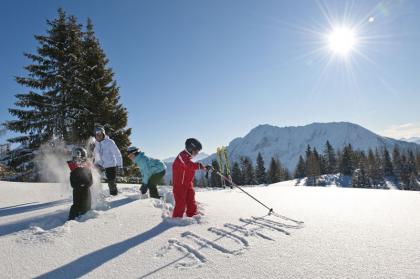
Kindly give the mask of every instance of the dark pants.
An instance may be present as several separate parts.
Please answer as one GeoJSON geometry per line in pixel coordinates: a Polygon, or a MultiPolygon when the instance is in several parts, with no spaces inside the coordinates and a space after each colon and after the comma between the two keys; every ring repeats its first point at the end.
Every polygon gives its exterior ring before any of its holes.
{"type": "Polygon", "coordinates": [[[165,169],[164,171],[154,174],[150,177],[148,182],[143,184],[140,189],[141,193],[143,194],[147,193],[148,189],[150,192],[150,197],[153,198],[159,199],[160,197],[157,189],[157,185],[161,182],[166,172],[165,169]]]}
{"type": "Polygon", "coordinates": [[[111,195],[117,195],[118,193],[117,187],[116,180],[117,167],[109,167],[111,168],[106,168],[105,171],[106,176],[109,189],[111,195]]]}
{"type": "Polygon", "coordinates": [[[69,218],[67,219],[72,220],[73,220],[81,215],[82,215],[91,209],[91,195],[90,188],[88,187],[76,187],[78,188],[73,188],[73,204],[70,209],[69,218]]]}

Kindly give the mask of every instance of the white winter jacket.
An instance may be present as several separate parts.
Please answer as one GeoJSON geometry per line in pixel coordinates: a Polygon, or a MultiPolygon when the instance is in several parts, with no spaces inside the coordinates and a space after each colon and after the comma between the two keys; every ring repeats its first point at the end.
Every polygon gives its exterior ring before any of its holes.
{"type": "Polygon", "coordinates": [[[114,141],[107,136],[105,136],[105,138],[101,141],[100,142],[96,141],[95,146],[94,152],[95,156],[95,164],[97,164],[103,167],[103,168],[116,167],[122,167],[122,157],[120,151],[116,145],[114,141]]]}

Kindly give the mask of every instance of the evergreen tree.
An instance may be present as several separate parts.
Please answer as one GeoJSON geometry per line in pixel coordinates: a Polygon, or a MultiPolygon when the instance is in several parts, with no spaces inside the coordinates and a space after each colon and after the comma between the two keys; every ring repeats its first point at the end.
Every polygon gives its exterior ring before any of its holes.
{"type": "Polygon", "coordinates": [[[317,156],[316,149],[314,149],[314,153],[313,151],[309,156],[307,164],[307,180],[306,184],[309,186],[316,186],[317,184],[317,178],[320,174],[319,156],[317,156]]]}
{"type": "Polygon", "coordinates": [[[243,176],[238,162],[235,162],[233,165],[231,175],[233,182],[238,185],[244,185],[243,178],[243,176]]]}
{"type": "Polygon", "coordinates": [[[360,152],[359,154],[359,158],[357,168],[353,173],[352,180],[352,187],[357,188],[367,188],[371,186],[369,177],[367,172],[368,166],[368,161],[365,155],[364,156],[364,152],[360,152]]]}
{"type": "Polygon", "coordinates": [[[307,165],[309,161],[309,158],[312,153],[312,150],[310,145],[307,145],[307,147],[305,153],[305,172],[308,173],[308,165],[307,165]]]}
{"type": "Polygon", "coordinates": [[[210,187],[214,187],[212,188],[218,187],[222,187],[222,182],[220,176],[215,172],[220,172],[220,167],[217,161],[218,160],[212,160],[212,165],[215,170],[216,171],[211,173],[210,182],[210,187]]]}
{"type": "Polygon", "coordinates": [[[417,174],[420,174],[420,152],[417,152],[416,157],[416,166],[417,174]]]}
{"type": "Polygon", "coordinates": [[[382,162],[382,166],[383,172],[385,177],[389,177],[394,175],[392,162],[391,159],[390,155],[386,147],[385,147],[383,151],[383,154],[382,158],[383,158],[382,162]]]}
{"type": "Polygon", "coordinates": [[[280,169],[278,163],[279,162],[272,157],[271,159],[269,168],[267,174],[268,183],[272,184],[281,181],[280,173],[280,169]]]}
{"type": "Polygon", "coordinates": [[[344,148],[342,154],[341,160],[339,168],[340,173],[341,173],[344,175],[352,175],[353,169],[353,150],[351,145],[350,144],[344,148]]]}
{"type": "Polygon", "coordinates": [[[383,159],[380,152],[379,152],[378,148],[375,148],[375,160],[377,164],[378,170],[378,178],[379,180],[383,180],[384,178],[383,159]]]}
{"type": "Polygon", "coordinates": [[[290,178],[290,174],[287,168],[283,168],[281,161],[277,158],[276,161],[277,166],[278,170],[278,176],[280,180],[278,181],[284,181],[289,179],[290,178]]]}
{"type": "Polygon", "coordinates": [[[283,178],[282,176],[282,181],[287,181],[291,179],[291,175],[288,169],[287,168],[283,168],[282,170],[283,178]]]}
{"type": "Polygon", "coordinates": [[[413,151],[409,150],[407,156],[408,162],[408,166],[409,172],[415,174],[413,175],[417,175],[416,159],[414,155],[413,151]]]}
{"type": "Polygon", "coordinates": [[[325,173],[328,174],[332,174],[336,173],[337,169],[337,158],[334,149],[328,140],[327,140],[326,144],[325,144],[323,156],[325,163],[325,173]]]}
{"type": "Polygon", "coordinates": [[[264,161],[260,153],[258,153],[257,159],[257,163],[255,173],[256,179],[258,184],[264,184],[267,182],[266,175],[266,170],[264,165],[264,161]]]}
{"type": "Polygon", "coordinates": [[[319,175],[324,174],[325,174],[326,168],[325,163],[322,157],[318,152],[316,148],[314,146],[313,153],[314,155],[319,168],[319,175]]]}
{"type": "Polygon", "coordinates": [[[119,103],[120,98],[119,93],[119,89],[114,78],[114,74],[108,64],[108,60],[93,30],[93,22],[88,18],[86,30],[83,40],[84,56],[83,54],[82,80],[84,96],[81,96],[83,109],[79,115],[75,124],[75,129],[78,133],[77,138],[85,140],[91,136],[95,126],[99,125],[103,126],[108,134],[112,138],[123,153],[124,165],[129,165],[131,162],[126,155],[126,150],[130,144],[129,137],[131,134],[131,129],[126,129],[128,118],[128,114],[126,108],[119,103]]]}
{"type": "MultiPolygon", "coordinates": [[[[124,153],[129,144],[130,129],[123,128],[127,125],[127,112],[119,102],[118,88],[114,80],[112,71],[106,67],[107,60],[94,34],[92,23],[88,21],[87,32],[82,32],[82,25],[77,23],[77,19],[73,16],[67,16],[63,10],[59,8],[57,20],[47,20],[48,29],[46,35],[34,36],[39,45],[36,54],[23,54],[34,63],[24,67],[28,72],[27,77],[17,77],[16,82],[28,88],[28,94],[17,94],[16,108],[9,109],[10,114],[18,119],[6,123],[7,129],[23,134],[8,140],[13,143],[21,143],[25,148],[26,153],[22,155],[18,163],[32,159],[34,152],[43,144],[53,139],[75,144],[84,143],[87,138],[93,134],[93,128],[95,124],[106,124],[105,129],[124,153]]],[[[125,163],[129,162],[125,156],[125,163]]]]}
{"type": "Polygon", "coordinates": [[[402,164],[400,151],[398,145],[395,145],[393,150],[392,161],[394,173],[397,179],[399,180],[401,177],[402,164]]]}
{"type": "Polygon", "coordinates": [[[245,157],[241,159],[241,164],[242,170],[241,170],[243,177],[243,181],[244,185],[255,185],[256,183],[255,175],[251,160],[247,157],[245,157]]]}
{"type": "Polygon", "coordinates": [[[401,161],[400,168],[400,177],[399,175],[400,185],[402,190],[407,190],[410,180],[411,172],[409,160],[405,153],[404,152],[401,156],[401,158],[400,163],[401,161]]]}
{"type": "Polygon", "coordinates": [[[34,151],[51,139],[68,140],[71,131],[68,126],[73,121],[75,112],[73,109],[74,95],[78,88],[79,82],[77,81],[82,51],[81,44],[82,33],[79,25],[75,24],[75,19],[68,20],[64,11],[60,9],[58,13],[58,18],[52,21],[47,20],[48,29],[46,35],[34,36],[38,43],[37,54],[24,53],[24,55],[34,63],[24,67],[28,73],[26,77],[16,77],[16,82],[25,87],[29,88],[29,92],[15,95],[18,100],[15,104],[18,108],[9,109],[10,114],[19,119],[6,122],[6,127],[10,130],[24,135],[19,136],[9,139],[9,142],[22,144],[28,152],[24,154],[23,161],[32,160],[34,151]]]}
{"type": "Polygon", "coordinates": [[[416,175],[415,175],[413,171],[410,176],[409,181],[407,188],[408,190],[419,191],[420,189],[420,184],[418,183],[416,175]]]}
{"type": "Polygon", "coordinates": [[[303,178],[306,176],[306,164],[302,156],[300,156],[299,159],[298,163],[295,170],[295,174],[294,177],[298,179],[303,178]]]}
{"type": "Polygon", "coordinates": [[[377,159],[377,158],[371,149],[369,149],[368,154],[367,162],[368,166],[367,171],[369,177],[372,181],[373,186],[377,186],[378,184],[381,179],[379,168],[380,168],[380,164],[377,159]]]}

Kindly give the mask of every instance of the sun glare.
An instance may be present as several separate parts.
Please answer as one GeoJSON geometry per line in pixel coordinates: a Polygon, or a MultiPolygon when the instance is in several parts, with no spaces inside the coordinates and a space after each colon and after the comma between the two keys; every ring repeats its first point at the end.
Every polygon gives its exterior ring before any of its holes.
{"type": "Polygon", "coordinates": [[[351,29],[346,27],[336,27],[338,28],[334,28],[328,36],[328,45],[331,50],[336,54],[344,56],[347,56],[350,51],[354,48],[357,43],[357,40],[355,32],[351,29]]]}

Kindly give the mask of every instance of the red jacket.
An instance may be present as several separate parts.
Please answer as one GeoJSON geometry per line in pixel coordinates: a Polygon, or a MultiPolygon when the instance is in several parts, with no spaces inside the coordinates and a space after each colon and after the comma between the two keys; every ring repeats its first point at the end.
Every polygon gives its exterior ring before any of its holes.
{"type": "Polygon", "coordinates": [[[67,163],[71,171],[73,171],[78,168],[92,168],[92,164],[90,162],[86,161],[77,161],[73,160],[71,161],[67,161],[67,163]]]}
{"type": "Polygon", "coordinates": [[[203,164],[191,162],[192,155],[184,149],[177,157],[174,162],[172,167],[173,173],[173,188],[180,187],[189,187],[193,188],[194,186],[193,182],[196,170],[201,169],[202,165],[203,164]]]}

